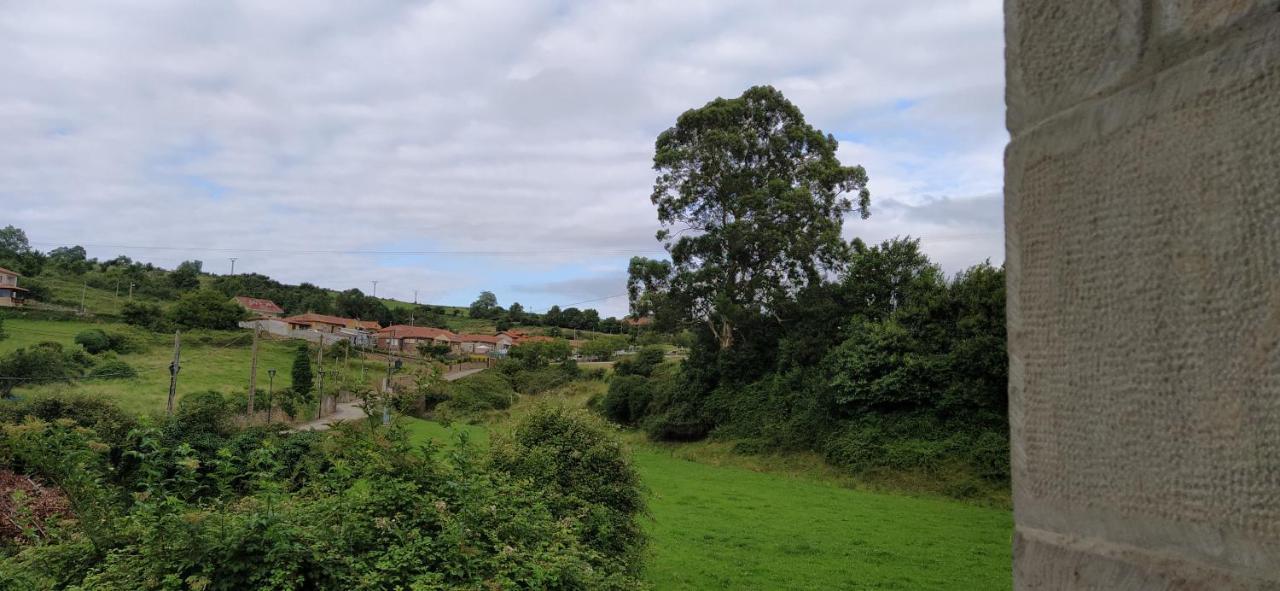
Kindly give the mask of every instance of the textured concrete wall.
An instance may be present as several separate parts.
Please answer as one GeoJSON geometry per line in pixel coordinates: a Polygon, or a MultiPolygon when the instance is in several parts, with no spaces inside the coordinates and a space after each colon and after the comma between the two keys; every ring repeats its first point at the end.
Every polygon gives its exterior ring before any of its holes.
{"type": "Polygon", "coordinates": [[[1012,444],[1016,528],[1014,576],[1017,589],[1280,589],[1280,0],[1006,0],[1008,126],[1013,137],[1005,158],[1012,444]]]}

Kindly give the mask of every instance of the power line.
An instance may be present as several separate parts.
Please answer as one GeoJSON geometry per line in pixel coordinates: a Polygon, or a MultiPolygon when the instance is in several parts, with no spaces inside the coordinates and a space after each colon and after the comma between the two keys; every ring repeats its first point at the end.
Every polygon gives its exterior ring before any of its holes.
{"type": "MultiPolygon", "coordinates": [[[[267,249],[181,246],[99,244],[79,244],[87,248],[176,251],[238,253],[295,254],[416,256],[446,255],[453,256],[537,256],[553,254],[595,254],[608,255],[651,254],[666,253],[661,249],[591,249],[587,248],[565,249],[501,250],[375,250],[267,249]]],[[[59,244],[44,242],[32,242],[33,245],[46,246],[56,246],[59,244]]]]}

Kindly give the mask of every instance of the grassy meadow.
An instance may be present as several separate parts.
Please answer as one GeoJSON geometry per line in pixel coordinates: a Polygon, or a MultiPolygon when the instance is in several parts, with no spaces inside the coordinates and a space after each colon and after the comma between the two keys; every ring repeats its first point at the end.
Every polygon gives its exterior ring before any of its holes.
{"type": "MultiPolygon", "coordinates": [[[[111,399],[127,412],[144,414],[163,411],[167,401],[169,378],[168,366],[172,358],[172,336],[147,332],[123,324],[76,321],[35,320],[8,318],[3,323],[9,338],[0,341],[0,354],[46,341],[58,342],[68,347],[75,347],[74,338],[78,332],[92,328],[127,334],[144,348],[140,352],[117,355],[139,373],[136,378],[81,380],[71,383],[55,383],[21,387],[15,391],[16,395],[38,395],[65,392],[81,393],[111,399]]],[[[178,395],[206,390],[233,393],[247,390],[250,369],[252,332],[244,331],[196,331],[183,334],[182,342],[181,369],[178,382],[178,395]]],[[[260,342],[257,386],[264,391],[268,388],[268,368],[277,369],[273,387],[278,391],[291,386],[290,368],[298,342],[263,338],[260,342]]],[[[367,366],[370,376],[381,375],[382,364],[370,361],[367,366]]],[[[352,358],[349,371],[358,372],[359,362],[352,358]]]]}
{"type": "MultiPolygon", "coordinates": [[[[711,453],[707,446],[687,455],[679,446],[649,444],[634,434],[623,433],[649,495],[649,517],[645,521],[652,545],[645,575],[656,589],[885,590],[998,590],[1011,588],[1011,512],[935,497],[917,497],[854,489],[814,467],[774,470],[761,467],[757,458],[711,453]],[[721,466],[686,458],[717,458],[721,466]]],[[[502,430],[539,400],[580,406],[604,384],[580,382],[536,397],[525,397],[509,411],[494,415],[490,426],[454,423],[447,426],[420,419],[406,419],[403,423],[415,440],[449,446],[464,432],[477,446],[487,443],[489,429],[502,430]]]]}

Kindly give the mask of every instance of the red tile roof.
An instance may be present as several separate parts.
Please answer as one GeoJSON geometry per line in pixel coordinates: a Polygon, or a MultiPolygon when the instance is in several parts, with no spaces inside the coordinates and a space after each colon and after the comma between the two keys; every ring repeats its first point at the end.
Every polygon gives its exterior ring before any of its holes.
{"type": "Polygon", "coordinates": [[[235,296],[235,301],[250,311],[254,312],[270,314],[282,314],[284,310],[271,300],[242,296],[235,296]]]}
{"type": "Polygon", "coordinates": [[[377,332],[377,336],[381,338],[395,338],[428,339],[436,340],[442,337],[451,341],[456,339],[456,335],[448,330],[431,327],[412,326],[404,325],[394,325],[382,329],[377,332]]]}
{"type": "Polygon", "coordinates": [[[499,341],[498,337],[494,335],[459,334],[456,339],[461,342],[475,342],[493,344],[497,344],[499,341]]]}
{"type": "Polygon", "coordinates": [[[283,320],[292,324],[326,324],[351,328],[364,328],[376,330],[381,326],[376,321],[364,321],[328,315],[309,313],[288,317],[283,320]]]}

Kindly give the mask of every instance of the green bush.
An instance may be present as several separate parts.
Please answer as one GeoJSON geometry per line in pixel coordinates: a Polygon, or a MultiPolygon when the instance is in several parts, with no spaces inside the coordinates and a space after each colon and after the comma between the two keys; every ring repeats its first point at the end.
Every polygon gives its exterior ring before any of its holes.
{"type": "Polygon", "coordinates": [[[156,331],[161,331],[167,329],[162,308],[158,305],[149,303],[131,301],[124,304],[121,309],[121,319],[127,324],[137,326],[156,331]]]}
{"type": "Polygon", "coordinates": [[[446,413],[452,412],[468,414],[509,408],[517,397],[509,382],[500,375],[492,372],[482,372],[451,382],[446,388],[448,399],[437,408],[446,413]]]}
{"type": "Polygon", "coordinates": [[[46,342],[19,349],[0,357],[0,374],[12,379],[0,380],[0,396],[8,397],[14,388],[20,385],[66,381],[80,377],[85,369],[93,364],[93,359],[82,350],[78,348],[68,351],[58,342],[46,342]]]}
{"type": "Polygon", "coordinates": [[[0,584],[26,589],[93,589],[97,591],[131,591],[137,589],[597,589],[615,591],[639,589],[640,546],[639,528],[626,517],[625,482],[634,489],[634,475],[608,462],[608,442],[578,437],[586,453],[580,462],[549,463],[540,438],[522,438],[500,469],[467,446],[446,458],[409,444],[403,430],[343,426],[327,433],[282,433],[270,428],[234,429],[217,436],[226,404],[210,394],[185,397],[179,415],[158,428],[139,424],[122,440],[120,453],[101,453],[99,434],[68,421],[7,423],[0,430],[0,459],[23,473],[56,482],[75,508],[76,517],[34,534],[36,539],[0,548],[0,584]],[[539,483],[525,477],[522,468],[552,466],[539,483]],[[564,482],[592,484],[599,492],[562,488],[564,482]],[[599,486],[621,474],[623,487],[599,486]]]}
{"type": "Polygon", "coordinates": [[[601,407],[606,417],[615,422],[626,425],[634,424],[648,414],[648,409],[652,396],[649,381],[644,377],[633,375],[617,375],[610,380],[608,390],[601,403],[601,407]]]}
{"type": "Polygon", "coordinates": [[[511,435],[496,438],[491,449],[491,463],[498,470],[535,485],[543,491],[547,505],[558,518],[578,520],[576,531],[581,540],[630,572],[638,572],[643,560],[644,536],[637,518],[644,512],[643,492],[638,474],[626,456],[620,443],[598,419],[583,411],[543,404],[520,421],[511,435]]]}
{"type": "Polygon", "coordinates": [[[125,362],[117,359],[108,359],[98,364],[88,373],[87,377],[94,379],[125,379],[137,377],[137,373],[135,369],[125,362]]]}
{"type": "Polygon", "coordinates": [[[184,294],[169,311],[167,317],[172,323],[185,328],[201,328],[219,330],[232,330],[237,328],[238,324],[247,314],[244,309],[221,293],[210,289],[204,289],[184,294]]]}
{"type": "Polygon", "coordinates": [[[110,341],[105,332],[99,329],[88,329],[77,334],[74,339],[74,342],[81,345],[88,352],[92,354],[97,354],[110,349],[110,341]]]}
{"type": "Polygon", "coordinates": [[[614,364],[614,372],[619,375],[635,375],[647,377],[651,375],[654,369],[662,363],[664,358],[664,349],[660,346],[655,345],[644,347],[635,355],[621,359],[614,364]]]}

